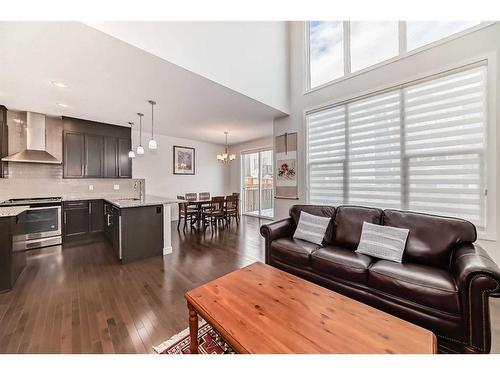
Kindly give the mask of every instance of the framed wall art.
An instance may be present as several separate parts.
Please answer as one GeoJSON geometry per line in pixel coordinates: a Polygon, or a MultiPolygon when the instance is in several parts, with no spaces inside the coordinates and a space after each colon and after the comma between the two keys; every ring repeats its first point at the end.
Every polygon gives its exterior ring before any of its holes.
{"type": "Polygon", "coordinates": [[[179,175],[195,175],[195,149],[190,147],[178,146],[173,146],[173,173],[179,175]]]}

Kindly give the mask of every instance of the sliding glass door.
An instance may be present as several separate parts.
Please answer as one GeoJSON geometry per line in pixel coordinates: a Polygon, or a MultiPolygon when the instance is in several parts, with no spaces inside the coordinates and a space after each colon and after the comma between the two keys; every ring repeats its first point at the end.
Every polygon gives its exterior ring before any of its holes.
{"type": "Polygon", "coordinates": [[[265,149],[256,151],[242,153],[241,162],[242,174],[242,210],[244,214],[268,218],[273,218],[274,214],[273,209],[273,153],[272,149],[265,149]]]}

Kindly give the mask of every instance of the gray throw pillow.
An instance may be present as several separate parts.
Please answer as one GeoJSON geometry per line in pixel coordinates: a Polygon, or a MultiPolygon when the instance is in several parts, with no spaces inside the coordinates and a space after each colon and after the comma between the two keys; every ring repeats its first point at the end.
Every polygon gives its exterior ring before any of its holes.
{"type": "Polygon", "coordinates": [[[372,256],[373,257],[401,263],[406,244],[407,238],[409,233],[409,229],[397,228],[395,227],[379,225],[363,222],[363,226],[360,241],[356,252],[372,256]]]}
{"type": "Polygon", "coordinates": [[[300,215],[299,221],[295,232],[293,236],[295,238],[304,240],[315,244],[322,245],[325,233],[330,222],[331,218],[312,215],[302,211],[300,215]]]}

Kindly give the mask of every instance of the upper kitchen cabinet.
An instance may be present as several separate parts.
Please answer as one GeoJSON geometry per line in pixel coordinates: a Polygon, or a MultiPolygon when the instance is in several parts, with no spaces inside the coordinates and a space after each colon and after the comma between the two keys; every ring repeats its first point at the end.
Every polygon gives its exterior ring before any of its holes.
{"type": "Polygon", "coordinates": [[[132,160],[127,156],[131,148],[131,130],[128,128],[85,120],[63,117],[63,149],[64,147],[63,174],[64,178],[132,178],[132,160]]]}
{"type": "Polygon", "coordinates": [[[81,133],[67,131],[69,132],[63,132],[64,136],[63,142],[64,146],[63,161],[64,159],[63,173],[65,178],[80,178],[85,177],[85,165],[86,161],[85,150],[85,135],[81,133]]]}
{"type": "Polygon", "coordinates": [[[104,158],[103,147],[104,145],[102,136],[96,135],[85,134],[85,168],[84,172],[85,177],[94,178],[102,177],[103,173],[104,163],[104,158]]]}
{"type": "MultiPolygon", "coordinates": [[[[7,114],[7,109],[4,105],[0,105],[0,159],[8,155],[8,147],[7,114]]],[[[6,164],[5,162],[0,162],[0,177],[4,177],[4,171],[6,164]]]]}
{"type": "Polygon", "coordinates": [[[132,167],[131,158],[127,155],[131,149],[131,140],[129,137],[128,139],[124,138],[120,138],[118,141],[118,171],[119,177],[124,178],[132,178],[132,167]]]}
{"type": "Polygon", "coordinates": [[[114,178],[118,177],[118,151],[119,153],[118,144],[118,138],[114,137],[104,137],[104,153],[105,157],[104,170],[104,177],[109,177],[114,178]]]}

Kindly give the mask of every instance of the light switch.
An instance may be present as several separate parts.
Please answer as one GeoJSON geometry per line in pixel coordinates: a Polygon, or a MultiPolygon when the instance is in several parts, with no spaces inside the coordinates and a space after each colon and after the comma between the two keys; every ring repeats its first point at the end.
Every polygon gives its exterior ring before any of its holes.
{"type": "Polygon", "coordinates": [[[94,186],[93,185],[89,185],[88,187],[89,191],[93,191],[94,190],[94,186]]]}
{"type": "Polygon", "coordinates": [[[118,184],[114,184],[114,190],[119,190],[120,189],[120,185],[118,184]]]}

